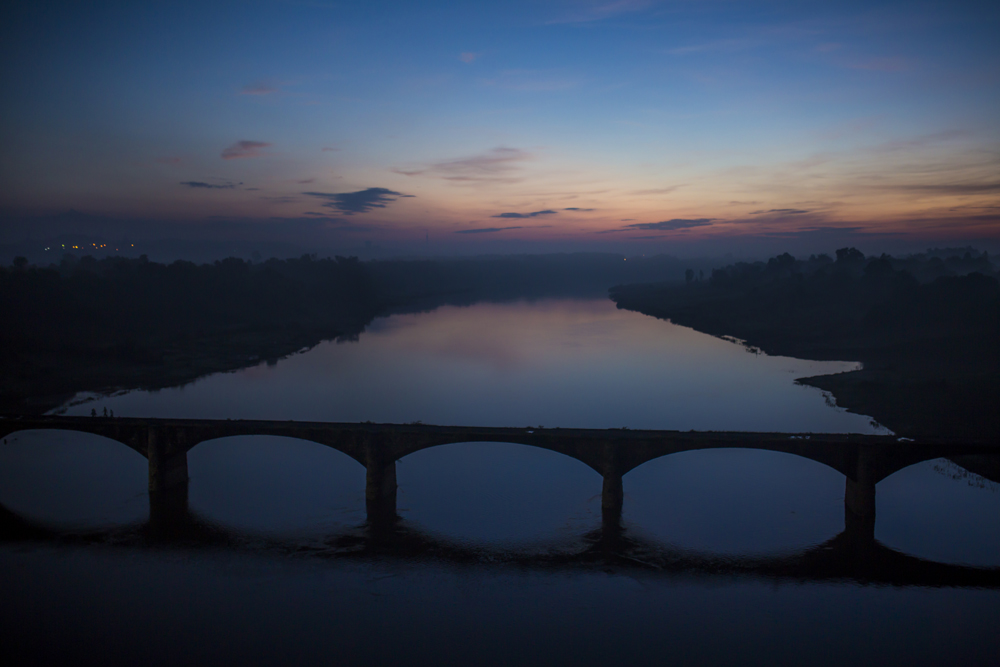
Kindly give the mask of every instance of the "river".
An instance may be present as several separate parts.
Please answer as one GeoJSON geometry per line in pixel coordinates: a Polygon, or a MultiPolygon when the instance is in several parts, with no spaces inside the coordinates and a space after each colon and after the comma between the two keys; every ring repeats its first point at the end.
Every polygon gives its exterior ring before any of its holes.
{"type": "MultiPolygon", "coordinates": [[[[718,664],[979,663],[998,654],[1000,591],[990,585],[1000,564],[1000,492],[995,484],[942,459],[908,467],[879,483],[874,541],[855,554],[903,563],[910,574],[943,565],[970,573],[972,585],[941,585],[915,574],[888,582],[850,573],[830,575],[812,562],[845,549],[844,477],[829,467],[787,454],[738,449],[687,452],[652,461],[625,475],[624,513],[612,536],[601,522],[601,477],[583,464],[553,452],[506,443],[456,443],[414,453],[397,463],[399,518],[387,539],[365,522],[364,469],[340,452],[292,439],[241,436],[203,443],[189,453],[190,510],[204,530],[226,538],[152,539],[144,527],[148,517],[145,458],[113,441],[78,433],[41,431],[13,434],[0,449],[0,502],[9,513],[50,530],[49,537],[0,542],[1,624],[20,659],[41,663],[99,650],[109,663],[250,662],[333,659],[343,664],[680,663],[718,664]]],[[[475,304],[378,319],[355,342],[326,342],[291,357],[156,392],[130,391],[111,397],[79,396],[58,411],[79,416],[111,409],[116,416],[263,419],[505,426],[888,433],[868,418],[839,409],[820,390],[796,384],[794,378],[852,370],[857,364],[772,357],[595,299],[475,304]]]]}

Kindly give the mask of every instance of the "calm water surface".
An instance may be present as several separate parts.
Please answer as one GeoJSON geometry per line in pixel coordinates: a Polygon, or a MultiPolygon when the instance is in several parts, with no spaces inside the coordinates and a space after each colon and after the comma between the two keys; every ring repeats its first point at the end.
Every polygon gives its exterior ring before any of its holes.
{"type": "MultiPolygon", "coordinates": [[[[548,557],[586,553],[601,530],[601,476],[575,459],[507,442],[454,444],[417,452],[398,462],[400,530],[444,556],[414,559],[401,552],[356,558],[346,546],[365,534],[364,469],[348,456],[313,443],[270,437],[229,438],[203,443],[189,453],[191,511],[202,523],[237,539],[224,548],[179,541],[150,543],[141,528],[148,519],[146,459],[117,443],[84,434],[40,431],[15,434],[0,449],[0,502],[11,513],[58,531],[55,540],[0,542],[0,626],[16,630],[18,656],[41,663],[97,650],[111,663],[234,662],[266,663],[334,658],[342,664],[662,663],[737,664],[982,664],[999,651],[1000,595],[996,590],[867,585],[861,581],[673,572],[613,558],[602,565],[544,567],[548,557]]],[[[856,365],[756,356],[737,345],[593,300],[487,304],[379,319],[356,343],[326,343],[272,365],[205,378],[185,388],[124,394],[68,406],[69,415],[111,408],[120,416],[235,418],[685,429],[880,432],[868,418],[833,408],[820,391],[794,384],[794,378],[853,369],[856,365]]],[[[792,455],[744,450],[686,452],[652,461],[625,475],[624,536],[651,552],[695,559],[777,559],[825,550],[844,530],[844,477],[828,467],[792,455]]],[[[942,460],[910,466],[878,484],[875,539],[887,549],[935,563],[1000,568],[1000,493],[995,485],[942,460]]]]}
{"type": "Polygon", "coordinates": [[[65,413],[83,415],[108,407],[118,416],[282,419],[355,422],[360,421],[462,425],[729,430],[804,432],[877,432],[868,418],[829,407],[820,390],[794,384],[794,378],[853,370],[856,363],[802,361],[784,357],[755,356],[738,345],[630,311],[620,310],[609,299],[524,302],[440,308],[431,312],[378,319],[357,343],[325,343],[270,367],[264,364],[240,372],[214,375],[182,388],[133,393],[72,406],[65,413]]]}

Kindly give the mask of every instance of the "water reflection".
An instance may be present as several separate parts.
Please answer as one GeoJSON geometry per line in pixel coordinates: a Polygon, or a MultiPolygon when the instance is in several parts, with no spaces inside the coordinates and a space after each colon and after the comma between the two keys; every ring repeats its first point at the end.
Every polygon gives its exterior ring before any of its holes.
{"type": "MultiPolygon", "coordinates": [[[[6,526],[16,533],[27,525],[58,536],[89,530],[89,539],[123,541],[132,529],[135,538],[226,545],[249,543],[340,556],[361,553],[533,562],[587,562],[598,555],[643,563],[661,569],[764,572],[841,572],[837,576],[891,578],[887,563],[912,568],[917,561],[1000,567],[998,495],[995,484],[969,475],[955,477],[953,464],[939,460],[908,467],[879,484],[876,532],[845,519],[843,477],[822,465],[786,454],[752,450],[711,450],[683,452],[652,461],[626,475],[627,498],[623,517],[600,512],[600,476],[577,461],[546,450],[504,443],[465,443],[424,450],[400,461],[400,514],[366,514],[363,468],[347,456],[311,443],[280,438],[248,437],[208,441],[192,450],[190,491],[145,524],[147,503],[145,461],[125,446],[83,434],[38,432],[13,435],[2,449],[0,501],[7,509],[6,526]],[[952,477],[939,473],[948,464],[952,477]]],[[[920,565],[928,581],[950,581],[957,570],[934,573],[920,565]]]]}
{"type": "MultiPolygon", "coordinates": [[[[89,544],[102,540],[118,546],[150,545],[237,550],[249,549],[256,553],[295,553],[324,559],[374,561],[388,558],[419,562],[505,566],[546,570],[573,570],[601,565],[662,575],[739,576],[801,582],[850,581],[861,584],[885,584],[905,586],[1000,589],[1000,567],[976,567],[936,562],[901,553],[873,539],[869,533],[852,531],[849,524],[844,531],[815,546],[777,554],[752,555],[698,553],[680,549],[635,535],[619,522],[608,522],[582,536],[582,548],[566,551],[564,543],[541,544],[535,552],[502,549],[491,544],[450,540],[424,531],[399,519],[373,519],[360,526],[327,535],[324,539],[287,540],[250,535],[211,521],[187,509],[173,517],[169,523],[150,522],[133,530],[130,535],[120,531],[94,532],[82,537],[89,544]]],[[[0,507],[0,526],[6,539],[67,540],[63,537],[0,507]]]]}
{"type": "Polygon", "coordinates": [[[878,486],[878,517],[875,534],[880,541],[896,549],[936,561],[986,566],[1000,566],[1000,485],[968,472],[945,458],[908,467],[883,480],[878,486]]]}
{"type": "Polygon", "coordinates": [[[149,515],[147,459],[118,442],[97,435],[56,430],[21,431],[8,437],[0,445],[0,503],[22,516],[62,529],[78,530],[129,524],[146,521],[149,515]]]}
{"type": "Polygon", "coordinates": [[[626,496],[623,518],[637,531],[654,540],[674,545],[681,549],[700,552],[753,554],[791,551],[823,542],[842,529],[844,522],[844,476],[832,469],[813,461],[788,454],[751,450],[724,449],[678,453],[648,462],[628,474],[625,479],[626,496]]]}
{"type": "Polygon", "coordinates": [[[193,511],[211,521],[241,531],[276,535],[323,534],[364,521],[365,469],[341,452],[311,442],[288,438],[261,436],[242,436],[202,442],[190,452],[188,461],[190,480],[189,505],[193,511]]]}
{"type": "Polygon", "coordinates": [[[578,548],[581,536],[599,524],[601,515],[601,476],[583,463],[552,451],[505,443],[459,443],[420,451],[397,462],[399,488],[398,507],[407,524],[429,533],[461,542],[489,543],[505,551],[578,548]]]}
{"type": "MultiPolygon", "coordinates": [[[[631,428],[811,432],[876,432],[867,418],[829,406],[819,390],[794,384],[794,378],[850,370],[857,364],[750,355],[738,345],[630,311],[618,310],[610,299],[554,300],[439,308],[429,313],[395,315],[375,322],[357,343],[324,343],[306,353],[238,372],[210,376],[188,386],[156,392],[135,391],[98,401],[121,416],[340,421],[512,426],[540,425],[585,428],[631,428]]],[[[66,414],[87,415],[95,403],[70,406],[66,414]]]]}

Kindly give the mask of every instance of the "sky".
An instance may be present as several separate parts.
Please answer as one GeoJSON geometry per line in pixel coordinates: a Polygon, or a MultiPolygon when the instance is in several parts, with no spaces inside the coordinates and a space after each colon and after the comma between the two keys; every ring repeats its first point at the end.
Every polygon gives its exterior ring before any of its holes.
{"type": "Polygon", "coordinates": [[[586,250],[686,254],[761,250],[828,251],[844,245],[891,249],[966,244],[995,248],[1000,235],[1000,2],[852,2],[684,0],[515,0],[497,3],[287,0],[56,3],[41,1],[9,3],[0,16],[0,225],[8,236],[45,237],[72,220],[131,236],[255,237],[334,248],[372,242],[400,253],[586,250]]]}

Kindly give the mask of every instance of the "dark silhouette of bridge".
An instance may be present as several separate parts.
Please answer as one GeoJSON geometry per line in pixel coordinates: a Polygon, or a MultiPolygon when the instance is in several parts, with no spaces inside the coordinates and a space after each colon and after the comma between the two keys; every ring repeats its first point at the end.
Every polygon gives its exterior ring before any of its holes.
{"type": "Polygon", "coordinates": [[[1000,447],[995,444],[939,441],[911,441],[898,437],[851,434],[802,434],[739,432],[694,432],[612,429],[519,428],[243,420],[198,420],[44,416],[0,419],[0,438],[22,430],[58,429],[97,434],[122,443],[148,458],[151,520],[166,523],[186,513],[188,479],[187,452],[202,442],[233,436],[264,435],[296,438],[325,445],[347,454],[366,468],[366,497],[369,517],[391,517],[396,515],[396,461],[410,454],[434,446],[466,442],[502,442],[522,444],[555,451],[583,462],[603,477],[602,508],[607,526],[620,520],[623,497],[623,476],[643,463],[675,453],[712,448],[744,448],[789,453],[827,465],[845,476],[845,519],[851,532],[874,536],[875,492],[878,482],[901,469],[923,461],[944,458],[993,481],[1000,481],[1000,447]]]}

